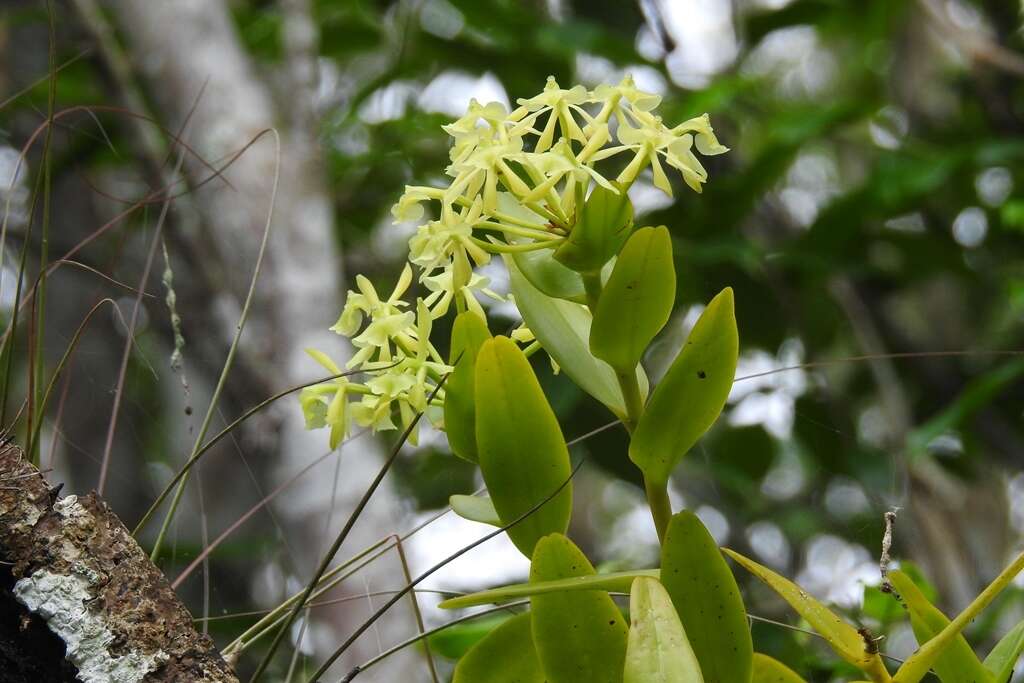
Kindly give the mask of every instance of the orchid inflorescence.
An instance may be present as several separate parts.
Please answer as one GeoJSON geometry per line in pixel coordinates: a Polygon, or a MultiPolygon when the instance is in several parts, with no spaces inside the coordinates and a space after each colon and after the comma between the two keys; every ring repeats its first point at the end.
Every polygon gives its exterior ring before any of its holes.
{"type": "MultiPolygon", "coordinates": [[[[340,319],[331,329],[349,339],[356,351],[345,367],[369,378],[362,384],[343,376],[303,390],[300,399],[308,428],[331,427],[330,447],[335,448],[354,424],[380,431],[397,428],[392,416],[396,408],[403,426],[421,411],[437,426],[442,420],[443,389],[427,401],[440,378],[451,369],[429,340],[433,321],[446,315],[452,306],[485,315],[476,293],[501,300],[475,268],[488,264],[492,254],[557,249],[571,232],[579,212],[592,187],[599,186],[617,194],[625,192],[649,164],[655,186],[670,196],[673,192],[662,162],[679,171],[687,185],[698,193],[709,176],[692,149],[709,156],[728,151],[716,138],[706,113],[670,128],[653,112],[662,98],[638,89],[629,75],[618,85],[602,85],[591,91],[580,85],[565,90],[550,76],[542,93],[519,101],[512,113],[497,101],[484,105],[472,100],[465,115],[443,128],[454,140],[446,173],[451,179],[447,187],[409,186],[392,210],[396,223],[421,220],[426,202],[438,204],[438,219],[423,222],[409,242],[409,262],[418,268],[418,280],[427,292],[413,305],[402,299],[412,284],[413,272],[408,262],[390,296],[382,298],[367,278],[357,275],[357,291],[349,291],[340,319]],[[630,158],[614,177],[603,175],[597,164],[617,157],[630,158]]],[[[334,375],[344,371],[322,351],[308,350],[311,356],[334,375]]],[[[523,328],[514,337],[521,341],[531,341],[530,331],[523,328]]]]}

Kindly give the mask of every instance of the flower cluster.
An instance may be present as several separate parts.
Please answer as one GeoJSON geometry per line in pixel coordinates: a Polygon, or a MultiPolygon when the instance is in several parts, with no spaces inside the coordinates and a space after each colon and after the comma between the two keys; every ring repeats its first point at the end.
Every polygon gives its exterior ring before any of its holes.
{"type": "MultiPolygon", "coordinates": [[[[564,90],[551,76],[541,94],[517,102],[519,106],[509,113],[502,104],[471,102],[465,115],[442,128],[452,137],[447,187],[408,186],[392,211],[396,221],[421,221],[425,214],[423,203],[437,203],[437,218],[424,221],[409,242],[409,262],[417,266],[424,296],[416,299],[415,313],[402,297],[412,284],[413,272],[407,264],[391,296],[382,300],[366,277],[357,277],[357,291],[350,291],[340,318],[332,330],[348,338],[357,350],[345,368],[362,371],[369,378],[363,385],[343,377],[303,390],[301,401],[309,428],[330,426],[332,448],[344,438],[353,423],[378,430],[395,428],[394,413],[404,425],[422,410],[436,423],[441,411],[429,409],[427,398],[442,376],[450,370],[429,340],[432,321],[455,309],[485,315],[476,295],[501,298],[488,289],[488,280],[474,271],[497,253],[556,249],[572,230],[578,210],[595,184],[623,193],[649,165],[655,186],[671,196],[673,191],[664,164],[678,171],[688,186],[699,193],[708,175],[692,149],[709,156],[727,151],[716,139],[706,114],[669,128],[653,112],[661,97],[640,90],[628,75],[619,85],[602,85],[591,92],[579,85],[564,90]],[[614,176],[597,166],[613,166],[615,156],[625,159],[614,176]]],[[[335,375],[343,372],[323,352],[309,351],[317,361],[335,375]]],[[[443,392],[437,392],[435,407],[443,401],[443,392]]],[[[528,329],[516,336],[531,339],[528,329]]]]}

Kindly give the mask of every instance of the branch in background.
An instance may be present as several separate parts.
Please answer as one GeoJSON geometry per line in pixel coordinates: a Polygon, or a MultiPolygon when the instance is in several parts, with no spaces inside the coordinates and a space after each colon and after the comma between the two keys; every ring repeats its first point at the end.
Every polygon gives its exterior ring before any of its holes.
{"type": "Polygon", "coordinates": [[[987,38],[979,31],[969,31],[957,26],[949,19],[944,7],[933,0],[921,0],[920,4],[936,30],[954,42],[972,59],[999,69],[1019,78],[1024,78],[1024,57],[1013,51],[987,38]]]}
{"type": "MultiPolygon", "coordinates": [[[[52,489],[16,446],[6,446],[0,453],[0,555],[5,569],[15,581],[12,592],[31,614],[42,618],[65,645],[67,660],[76,666],[81,680],[160,681],[190,681],[212,683],[237,683],[237,678],[214,648],[211,640],[194,630],[192,616],[172,591],[165,577],[149,560],[121,522],[95,494],[57,499],[59,488],[52,489]]],[[[38,650],[28,646],[0,649],[0,656],[32,658],[38,650]]],[[[39,662],[0,661],[7,672],[14,666],[38,667],[39,662]]]]}

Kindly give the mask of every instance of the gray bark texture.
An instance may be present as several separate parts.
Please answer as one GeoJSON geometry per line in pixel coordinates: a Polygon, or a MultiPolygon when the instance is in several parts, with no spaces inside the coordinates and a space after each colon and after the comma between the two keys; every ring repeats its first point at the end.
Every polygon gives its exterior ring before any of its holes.
{"type": "Polygon", "coordinates": [[[154,565],[109,507],[94,494],[60,498],[18,448],[7,444],[0,452],[0,559],[14,584],[3,589],[5,599],[12,595],[24,608],[20,633],[4,631],[0,648],[0,681],[54,680],[80,680],[89,683],[180,682],[234,683],[238,680],[213,646],[211,639],[195,631],[191,614],[178,599],[161,571],[154,565]],[[31,625],[40,618],[63,644],[63,648],[39,644],[46,637],[31,625]],[[75,669],[62,665],[54,653],[62,655],[75,669]]]}
{"type": "MultiPolygon", "coordinates": [[[[341,310],[343,285],[341,260],[335,237],[334,208],[320,154],[316,106],[318,32],[307,0],[282,0],[285,54],[283,67],[257,66],[243,48],[223,0],[106,0],[137,76],[167,130],[178,131],[187,123],[186,141],[206,162],[218,167],[271,126],[281,131],[281,156],[276,156],[272,136],[264,136],[228,167],[221,179],[199,186],[211,174],[208,166],[190,155],[184,166],[200,225],[194,233],[177,235],[194,258],[187,268],[201,270],[213,289],[198,297],[208,309],[205,319],[221,321],[222,329],[207,331],[225,340],[231,337],[251,277],[268,212],[276,165],[280,164],[280,184],[273,210],[272,232],[251,315],[242,338],[240,370],[258,382],[241,380],[247,387],[262,381],[265,394],[324,374],[304,353],[309,346],[327,350],[338,359],[339,337],[327,330],[341,310]],[[264,71],[275,73],[276,78],[261,78],[264,71]]],[[[302,478],[274,503],[283,518],[288,549],[282,569],[302,584],[380,466],[379,452],[370,438],[345,446],[338,476],[323,472],[302,478]]],[[[270,488],[327,451],[325,434],[305,430],[297,401],[290,397],[245,426],[240,444],[247,454],[273,456],[273,460],[252,458],[270,488]]],[[[380,488],[342,553],[354,553],[395,530],[401,510],[389,488],[380,488]]],[[[305,636],[322,656],[336,640],[338,632],[349,631],[373,609],[371,604],[317,612],[320,629],[305,636]]],[[[387,643],[410,635],[410,615],[403,614],[381,620],[377,630],[355,646],[339,667],[350,666],[378,652],[381,633],[387,643]]],[[[394,556],[377,561],[367,579],[357,578],[356,591],[389,588],[404,582],[394,556]]],[[[382,672],[396,672],[409,658],[399,656],[379,667],[382,672]]],[[[285,595],[262,596],[270,606],[285,595]]],[[[180,309],[188,326],[188,308],[180,309]]]]}

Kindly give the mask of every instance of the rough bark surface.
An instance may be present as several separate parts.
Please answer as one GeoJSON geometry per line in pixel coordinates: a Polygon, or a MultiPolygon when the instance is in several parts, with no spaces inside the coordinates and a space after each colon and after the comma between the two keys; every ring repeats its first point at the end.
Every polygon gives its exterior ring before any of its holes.
{"type": "MultiPolygon", "coordinates": [[[[214,648],[211,640],[194,629],[191,615],[175,595],[164,577],[105,503],[94,495],[59,497],[17,447],[5,446],[0,452],[0,559],[15,581],[10,591],[36,618],[42,618],[63,643],[48,643],[33,628],[31,619],[24,621],[25,648],[10,655],[25,672],[36,671],[35,681],[68,680],[69,667],[53,667],[65,657],[78,668],[78,678],[84,681],[143,682],[167,681],[232,683],[238,680],[214,648]],[[51,661],[32,661],[40,657],[49,657],[51,661]]],[[[0,681],[16,681],[28,678],[5,678],[0,673],[0,681]]]]}

